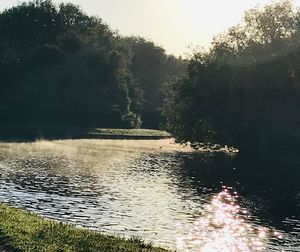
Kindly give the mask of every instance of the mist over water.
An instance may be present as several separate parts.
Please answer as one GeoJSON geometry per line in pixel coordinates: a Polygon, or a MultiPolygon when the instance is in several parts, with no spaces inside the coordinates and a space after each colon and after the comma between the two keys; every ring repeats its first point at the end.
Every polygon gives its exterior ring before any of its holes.
{"type": "Polygon", "coordinates": [[[184,251],[300,251],[300,187],[292,187],[293,183],[283,179],[279,187],[272,179],[272,173],[269,174],[272,184],[263,183],[243,172],[236,165],[234,157],[219,154],[194,152],[190,149],[175,145],[171,140],[147,141],[112,140],[68,140],[64,141],[45,141],[30,143],[0,143],[0,201],[35,212],[43,216],[84,227],[126,237],[137,236],[162,247],[184,251]],[[255,180],[260,186],[254,185],[255,180]]]}

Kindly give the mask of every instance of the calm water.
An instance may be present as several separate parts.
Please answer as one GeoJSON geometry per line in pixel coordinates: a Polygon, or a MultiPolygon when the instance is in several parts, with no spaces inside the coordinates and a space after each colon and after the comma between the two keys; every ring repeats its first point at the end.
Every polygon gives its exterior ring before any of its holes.
{"type": "Polygon", "coordinates": [[[137,236],[162,247],[184,251],[300,251],[300,195],[298,171],[293,173],[285,168],[274,166],[268,173],[262,174],[258,165],[250,165],[241,172],[242,166],[237,164],[234,158],[218,154],[200,154],[176,147],[164,141],[145,141],[70,140],[62,141],[27,143],[0,143],[0,201],[35,212],[43,216],[85,227],[127,237],[137,236]]]}

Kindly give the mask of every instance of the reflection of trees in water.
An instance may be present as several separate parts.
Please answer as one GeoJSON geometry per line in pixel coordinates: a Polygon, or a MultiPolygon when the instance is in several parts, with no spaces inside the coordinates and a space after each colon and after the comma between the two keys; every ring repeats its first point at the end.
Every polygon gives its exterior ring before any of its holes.
{"type": "Polygon", "coordinates": [[[232,161],[230,157],[226,157],[225,155],[220,153],[216,154],[208,153],[191,153],[193,154],[178,153],[176,157],[177,161],[177,165],[170,170],[178,175],[179,183],[180,187],[186,186],[195,189],[200,194],[202,194],[218,192],[222,185],[232,185],[232,180],[234,180],[234,173],[232,169],[232,161]]]}
{"type": "Polygon", "coordinates": [[[222,186],[229,186],[236,190],[240,196],[239,200],[241,204],[250,209],[253,214],[269,224],[285,229],[289,227],[283,227],[282,221],[288,216],[295,216],[298,220],[300,217],[300,201],[299,197],[300,189],[299,183],[300,179],[298,166],[296,164],[281,162],[277,160],[265,159],[249,159],[241,157],[235,157],[220,153],[195,153],[191,154],[176,154],[177,164],[176,166],[171,167],[170,171],[177,176],[179,186],[177,190],[191,190],[195,192],[200,196],[209,196],[220,191],[222,186]]]}
{"type": "Polygon", "coordinates": [[[300,210],[299,199],[296,198],[300,191],[299,183],[300,179],[300,172],[298,163],[290,160],[281,160],[269,158],[259,158],[250,160],[240,157],[236,162],[239,167],[243,170],[242,178],[245,189],[242,191],[248,194],[256,195],[266,201],[264,207],[267,208],[262,214],[265,219],[272,218],[273,224],[278,225],[282,228],[287,229],[283,227],[281,221],[288,216],[295,216],[298,220],[300,217],[300,210]]]}
{"type": "MultiPolygon", "coordinates": [[[[276,248],[278,243],[285,242],[289,243],[297,236],[287,234],[292,231],[297,233],[297,226],[299,222],[299,207],[296,200],[297,191],[295,187],[290,187],[289,181],[295,181],[293,177],[285,183],[279,185],[285,189],[284,191],[275,185],[281,180],[276,175],[271,172],[274,166],[273,162],[265,160],[256,160],[249,161],[249,159],[235,157],[220,153],[174,153],[146,154],[136,159],[137,167],[144,167],[133,171],[132,176],[146,176],[153,180],[158,173],[162,177],[167,178],[164,183],[169,183],[171,188],[175,190],[181,201],[185,202],[185,206],[192,218],[199,218],[199,212],[203,218],[199,220],[206,220],[207,212],[206,206],[210,206],[212,200],[223,190],[222,186],[228,186],[233,188],[232,193],[237,192],[239,196],[237,198],[237,206],[248,210],[246,219],[251,227],[249,235],[257,236],[257,227],[263,226],[268,228],[273,244],[276,248]],[[288,236],[282,240],[274,236],[271,230],[284,230],[288,236]],[[293,223],[285,218],[288,216],[295,216],[295,222],[293,223]],[[191,205],[196,205],[196,210],[191,205]],[[266,169],[271,169],[268,173],[266,169]]],[[[236,218],[243,220],[245,219],[238,212],[236,218]]],[[[214,232],[216,228],[209,223],[208,227],[214,232]]],[[[281,164],[277,164],[279,168],[281,164]]]]}

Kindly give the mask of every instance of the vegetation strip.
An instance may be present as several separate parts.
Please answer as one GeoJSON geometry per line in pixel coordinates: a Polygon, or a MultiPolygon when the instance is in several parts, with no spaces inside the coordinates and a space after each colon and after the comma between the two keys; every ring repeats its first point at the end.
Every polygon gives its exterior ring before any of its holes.
{"type": "Polygon", "coordinates": [[[144,139],[149,140],[170,138],[171,136],[168,132],[159,130],[141,129],[126,129],[104,128],[81,127],[67,126],[29,125],[0,125],[0,140],[10,140],[14,141],[23,140],[50,139],[68,139],[72,138],[77,139],[81,139],[85,138],[90,139],[144,139]]]}
{"type": "Polygon", "coordinates": [[[170,134],[165,131],[156,130],[144,129],[107,129],[97,128],[91,132],[88,133],[89,136],[95,138],[107,137],[112,138],[126,138],[131,139],[129,138],[140,139],[155,139],[170,138],[171,136],[170,134]]]}
{"type": "Polygon", "coordinates": [[[59,222],[44,219],[32,213],[10,207],[4,204],[0,204],[0,248],[3,247],[7,251],[55,252],[56,251],[83,251],[87,252],[92,251],[145,251],[154,252],[167,251],[163,249],[152,247],[151,244],[147,244],[137,238],[133,238],[128,240],[107,235],[84,229],[75,228],[75,226],[63,224],[59,222]]]}

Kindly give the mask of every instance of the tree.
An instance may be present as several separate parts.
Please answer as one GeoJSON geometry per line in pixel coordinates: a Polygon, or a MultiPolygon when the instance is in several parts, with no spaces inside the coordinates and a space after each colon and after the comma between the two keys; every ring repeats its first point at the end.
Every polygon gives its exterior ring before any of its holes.
{"type": "Polygon", "coordinates": [[[298,130],[300,119],[298,115],[298,109],[300,104],[299,89],[300,60],[299,55],[300,47],[298,36],[300,28],[298,22],[299,12],[295,11],[289,1],[283,1],[267,6],[261,10],[257,8],[246,12],[243,24],[233,27],[226,33],[216,37],[209,52],[196,53],[189,62],[187,76],[174,84],[173,91],[166,101],[165,111],[169,131],[176,137],[179,142],[192,142],[193,146],[198,147],[203,143],[229,145],[235,146],[245,153],[253,153],[261,150],[267,146],[286,146],[283,141],[289,142],[298,130]],[[279,138],[279,132],[291,132],[284,138],[279,138]]]}
{"type": "Polygon", "coordinates": [[[79,7],[69,3],[56,6],[49,0],[36,0],[19,5],[0,13],[0,22],[1,36],[0,40],[1,60],[0,64],[1,82],[1,123],[31,124],[74,125],[105,127],[138,127],[141,123],[140,116],[142,99],[140,90],[133,78],[129,68],[130,60],[117,35],[113,32],[99,18],[87,16],[79,7]]]}
{"type": "Polygon", "coordinates": [[[168,86],[167,83],[172,79],[183,75],[185,71],[185,63],[182,59],[167,55],[164,50],[164,49],[154,44],[154,43],[143,38],[130,37],[125,39],[125,44],[127,44],[132,53],[132,58],[130,66],[130,69],[140,88],[143,92],[144,102],[144,106],[142,114],[143,127],[157,129],[162,126],[164,120],[162,114],[162,108],[165,97],[165,90],[168,86]]]}

